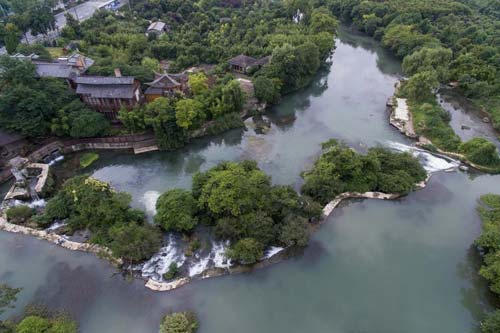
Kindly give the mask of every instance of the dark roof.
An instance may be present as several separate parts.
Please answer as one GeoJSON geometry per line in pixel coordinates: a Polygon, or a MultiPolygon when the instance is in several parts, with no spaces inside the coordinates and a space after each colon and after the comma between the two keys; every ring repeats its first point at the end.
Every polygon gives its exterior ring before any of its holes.
{"type": "Polygon", "coordinates": [[[130,85],[134,83],[135,79],[136,78],[128,76],[118,77],[113,77],[93,76],[81,76],[76,79],[76,83],[79,84],[103,85],[130,85]]]}
{"type": "Polygon", "coordinates": [[[257,59],[256,59],[252,57],[241,54],[229,60],[229,64],[243,67],[247,67],[255,65],[257,59]]]}
{"type": "Polygon", "coordinates": [[[67,64],[55,63],[37,62],[34,62],[36,68],[36,72],[38,76],[43,77],[69,78],[73,72],[77,74],[78,70],[67,64]]]}
{"type": "Polygon", "coordinates": [[[89,95],[95,98],[126,98],[130,99],[133,98],[136,88],[134,84],[136,78],[132,77],[110,77],[88,76],[82,76],[76,78],[75,82],[78,84],[76,93],[82,95],[89,95]]]}
{"type": "Polygon", "coordinates": [[[144,93],[146,95],[162,95],[164,91],[162,88],[158,88],[150,87],[149,88],[148,87],[144,93]]]}
{"type": "Polygon", "coordinates": [[[24,137],[21,136],[17,134],[12,133],[4,132],[0,130],[0,146],[5,146],[18,141],[24,140],[24,137]]]}
{"type": "Polygon", "coordinates": [[[151,23],[147,30],[148,31],[153,31],[162,32],[168,30],[168,27],[165,23],[160,21],[156,21],[156,22],[151,23]]]}
{"type": "Polygon", "coordinates": [[[35,64],[37,74],[41,77],[71,78],[78,74],[85,72],[95,61],[78,53],[76,53],[68,57],[64,57],[60,58],[55,62],[48,62],[33,60],[34,66],[35,64]]]}
{"type": "Polygon", "coordinates": [[[152,82],[146,84],[150,86],[150,87],[163,89],[164,88],[174,88],[179,86],[183,83],[185,83],[189,80],[187,74],[182,73],[178,74],[170,74],[166,73],[162,74],[158,73],[155,73],[155,80],[152,82]]]}

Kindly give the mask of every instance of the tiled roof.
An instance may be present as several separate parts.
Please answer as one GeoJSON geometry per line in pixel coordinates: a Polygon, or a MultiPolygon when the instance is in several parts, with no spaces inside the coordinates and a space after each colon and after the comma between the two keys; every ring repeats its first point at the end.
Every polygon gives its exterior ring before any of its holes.
{"type": "Polygon", "coordinates": [[[134,84],[135,77],[110,77],[88,76],[76,77],[77,88],[76,93],[82,95],[89,95],[95,98],[125,98],[130,99],[134,97],[134,93],[136,88],[134,84]]]}

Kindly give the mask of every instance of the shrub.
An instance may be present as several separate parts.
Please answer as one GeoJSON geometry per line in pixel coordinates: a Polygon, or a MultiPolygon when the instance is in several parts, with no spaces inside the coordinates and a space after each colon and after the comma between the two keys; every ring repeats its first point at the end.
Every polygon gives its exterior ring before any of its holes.
{"type": "Polygon", "coordinates": [[[486,319],[482,322],[481,323],[480,327],[482,333],[496,333],[500,332],[500,310],[497,310],[487,315],[486,319]]]}
{"type": "Polygon", "coordinates": [[[27,222],[33,215],[34,214],[34,210],[28,206],[24,205],[20,205],[13,207],[9,208],[6,212],[7,220],[12,223],[17,224],[23,224],[27,222]]]}
{"type": "Polygon", "coordinates": [[[244,127],[244,123],[238,113],[233,112],[231,113],[225,114],[215,119],[209,123],[206,128],[206,134],[211,135],[216,135],[231,129],[244,127]]]}
{"type": "Polygon", "coordinates": [[[175,278],[179,271],[178,266],[176,262],[172,262],[169,266],[169,268],[167,272],[163,274],[163,278],[166,280],[170,280],[174,278],[175,278]]]}
{"type": "Polygon", "coordinates": [[[45,217],[51,222],[55,219],[63,219],[68,217],[70,212],[69,207],[70,203],[65,196],[61,195],[57,195],[47,202],[44,213],[45,217]]]}
{"type": "Polygon", "coordinates": [[[335,141],[329,141],[322,146],[327,149],[315,163],[313,169],[302,174],[305,181],[301,191],[324,205],[342,192],[356,192],[379,191],[390,193],[407,193],[413,188],[414,184],[424,180],[426,176],[426,172],[415,157],[407,153],[396,153],[384,148],[371,148],[366,155],[358,154],[343,143],[335,141]]]}
{"type": "Polygon", "coordinates": [[[51,325],[48,319],[36,316],[28,316],[19,323],[16,328],[16,333],[40,333],[47,332],[51,325]]]}
{"type": "Polygon", "coordinates": [[[496,147],[494,144],[483,138],[474,138],[469,141],[460,145],[460,152],[464,153],[467,159],[472,162],[480,165],[487,166],[496,166],[500,164],[500,158],[496,147]]]}
{"type": "Polygon", "coordinates": [[[197,218],[194,216],[197,210],[197,203],[189,191],[179,189],[173,189],[162,194],[156,203],[157,213],[155,217],[155,222],[167,231],[190,232],[197,224],[197,218]]]}
{"type": "Polygon", "coordinates": [[[240,240],[228,250],[226,254],[228,258],[238,261],[244,264],[251,264],[257,262],[263,255],[263,245],[256,240],[252,238],[245,238],[240,240]]]}
{"type": "Polygon", "coordinates": [[[281,229],[279,240],[287,246],[298,246],[303,247],[307,245],[309,241],[308,223],[306,219],[302,217],[296,216],[290,216],[285,219],[284,224],[281,229]]]}
{"type": "Polygon", "coordinates": [[[160,325],[160,333],[193,333],[197,331],[199,325],[195,314],[190,312],[180,312],[178,313],[172,313],[165,316],[162,321],[160,325]]]}
{"type": "Polygon", "coordinates": [[[156,228],[149,225],[148,224],[142,225],[132,222],[128,223],[129,224],[116,225],[109,230],[109,236],[111,239],[109,246],[115,256],[123,258],[125,260],[132,262],[139,262],[149,258],[159,250],[161,242],[161,235],[156,228]]]}

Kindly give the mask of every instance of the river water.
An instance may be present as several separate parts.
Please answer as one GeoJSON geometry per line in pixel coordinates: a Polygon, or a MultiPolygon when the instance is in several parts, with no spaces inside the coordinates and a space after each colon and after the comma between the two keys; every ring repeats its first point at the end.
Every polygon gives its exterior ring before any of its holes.
{"type": "MultiPolygon", "coordinates": [[[[28,302],[42,302],[68,311],[78,319],[82,333],[107,332],[114,333],[157,332],[162,314],[172,310],[194,310],[200,315],[201,333],[264,332],[332,332],[339,333],[370,332],[393,333],[450,332],[474,332],[485,311],[490,309],[489,296],[484,281],[477,276],[478,257],[472,245],[480,230],[480,222],[475,210],[477,198],[483,193],[499,191],[500,176],[437,172],[426,188],[397,201],[364,200],[342,205],[316,233],[302,255],[277,265],[252,273],[198,281],[170,293],[155,293],[144,288],[144,281],[125,279],[108,263],[88,254],[72,252],[33,238],[0,232],[0,281],[23,288],[16,308],[3,316],[16,315],[28,302]]],[[[281,104],[267,113],[271,128],[261,133],[252,120],[247,121],[247,131],[235,130],[218,137],[196,141],[181,151],[133,156],[122,153],[103,154],[91,171],[96,176],[133,195],[133,205],[154,214],[154,203],[159,193],[173,187],[189,187],[193,172],[207,169],[223,160],[256,159],[261,167],[272,176],[274,183],[300,185],[300,171],[309,165],[319,153],[320,143],[330,138],[342,139],[361,151],[373,145],[410,144],[388,124],[385,105],[400,72],[400,64],[371,39],[342,30],[331,68],[320,73],[310,87],[283,99],[281,104]]]]}

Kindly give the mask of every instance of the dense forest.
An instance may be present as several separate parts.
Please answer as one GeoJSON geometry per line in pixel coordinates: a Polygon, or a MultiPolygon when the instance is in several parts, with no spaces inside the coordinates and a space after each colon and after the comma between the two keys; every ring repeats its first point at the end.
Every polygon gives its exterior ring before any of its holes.
{"type": "Polygon", "coordinates": [[[409,99],[411,111],[416,119],[415,124],[417,133],[430,138],[435,145],[443,150],[459,152],[475,163],[497,168],[500,162],[496,153],[488,153],[496,150],[494,145],[483,140],[462,144],[448,124],[449,116],[438,104],[432,92],[436,91],[440,84],[457,83],[457,89],[479,107],[490,114],[493,125],[496,129],[500,129],[500,82],[497,78],[500,73],[500,24],[498,18],[498,5],[493,5],[493,1],[481,1],[467,0],[461,1],[443,0],[431,1],[413,0],[407,1],[391,0],[387,1],[331,0],[328,6],[336,15],[346,21],[352,21],[355,26],[378,39],[398,56],[403,59],[403,69],[409,80],[405,83],[400,95],[409,99]],[[488,157],[477,158],[483,154],[478,151],[483,151],[488,157]]]}
{"type": "MultiPolygon", "coordinates": [[[[484,261],[479,273],[489,282],[491,291],[500,296],[500,258],[499,254],[500,248],[500,195],[489,194],[481,196],[480,204],[478,209],[482,222],[482,233],[476,241],[476,245],[480,248],[484,257],[484,261]]],[[[500,309],[489,314],[487,318],[481,323],[481,329],[483,333],[493,333],[500,332],[500,309]]]]}

